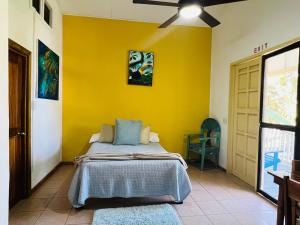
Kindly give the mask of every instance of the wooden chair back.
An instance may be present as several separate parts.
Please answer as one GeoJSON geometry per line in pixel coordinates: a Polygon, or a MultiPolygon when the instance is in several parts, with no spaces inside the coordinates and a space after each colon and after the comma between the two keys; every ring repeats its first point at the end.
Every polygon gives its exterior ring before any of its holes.
{"type": "Polygon", "coordinates": [[[296,225],[297,221],[297,217],[299,216],[299,210],[298,203],[300,203],[300,182],[291,179],[287,176],[285,177],[284,178],[284,204],[285,224],[288,225],[296,225]]]}
{"type": "Polygon", "coordinates": [[[300,160],[292,160],[292,166],[291,179],[298,181],[300,181],[300,160]]]}
{"type": "Polygon", "coordinates": [[[217,120],[216,120],[212,118],[208,118],[206,119],[205,119],[201,126],[200,130],[201,136],[202,134],[204,138],[215,138],[215,140],[209,140],[207,144],[220,148],[221,129],[220,125],[217,120]]]}

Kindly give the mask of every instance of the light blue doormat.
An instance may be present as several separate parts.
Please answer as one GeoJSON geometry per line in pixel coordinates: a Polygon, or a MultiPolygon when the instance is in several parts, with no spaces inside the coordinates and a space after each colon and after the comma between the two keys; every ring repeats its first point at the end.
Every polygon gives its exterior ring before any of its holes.
{"type": "Polygon", "coordinates": [[[162,225],[182,225],[178,216],[175,210],[171,205],[167,204],[163,204],[161,205],[140,206],[134,207],[114,208],[100,209],[95,211],[92,225],[162,225]]]}

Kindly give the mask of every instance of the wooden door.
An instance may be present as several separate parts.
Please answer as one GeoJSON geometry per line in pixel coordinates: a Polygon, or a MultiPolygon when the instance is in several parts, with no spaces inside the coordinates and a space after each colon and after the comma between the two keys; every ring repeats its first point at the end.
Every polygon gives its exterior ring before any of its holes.
{"type": "Polygon", "coordinates": [[[26,187],[23,185],[27,182],[24,181],[25,177],[24,171],[25,167],[25,136],[25,127],[26,123],[25,119],[26,99],[25,64],[25,60],[24,56],[20,55],[15,52],[10,50],[9,53],[9,134],[10,174],[10,195],[9,199],[10,207],[17,203],[20,199],[24,197],[26,187]]]}
{"type": "Polygon", "coordinates": [[[258,160],[259,122],[260,102],[260,93],[261,71],[261,58],[259,57],[249,61],[241,63],[235,66],[234,77],[234,81],[233,112],[233,132],[232,173],[255,188],[256,186],[258,160]]]}

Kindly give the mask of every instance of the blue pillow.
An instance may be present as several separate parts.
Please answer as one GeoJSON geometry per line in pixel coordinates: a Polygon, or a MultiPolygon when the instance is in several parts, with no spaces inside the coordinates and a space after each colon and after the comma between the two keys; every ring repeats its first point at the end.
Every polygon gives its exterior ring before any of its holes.
{"type": "Polygon", "coordinates": [[[118,119],[116,120],[115,131],[114,144],[117,145],[139,145],[140,141],[140,137],[142,126],[142,121],[138,120],[124,120],[118,119]]]}

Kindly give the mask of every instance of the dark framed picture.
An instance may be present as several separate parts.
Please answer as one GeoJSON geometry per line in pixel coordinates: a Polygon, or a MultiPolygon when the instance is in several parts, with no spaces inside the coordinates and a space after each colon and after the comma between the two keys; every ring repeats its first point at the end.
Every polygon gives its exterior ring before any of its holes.
{"type": "Polygon", "coordinates": [[[129,51],[129,67],[128,84],[135,85],[137,85],[152,86],[153,70],[154,60],[154,56],[153,52],[131,51],[133,50],[129,51]]]}
{"type": "Polygon", "coordinates": [[[42,42],[39,39],[38,44],[38,98],[57,100],[59,99],[59,56],[50,49],[42,42]]]}

